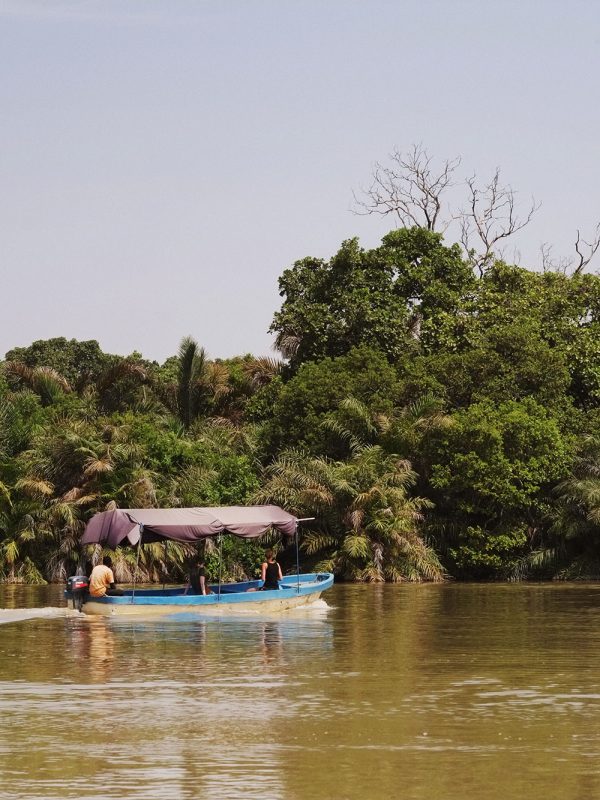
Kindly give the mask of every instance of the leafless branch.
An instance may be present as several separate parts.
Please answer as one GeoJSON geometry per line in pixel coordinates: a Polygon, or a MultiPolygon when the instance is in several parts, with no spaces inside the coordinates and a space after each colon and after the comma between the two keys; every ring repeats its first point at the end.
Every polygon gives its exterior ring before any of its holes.
{"type": "Polygon", "coordinates": [[[540,245],[541,261],[542,272],[555,272],[565,274],[567,274],[573,265],[573,258],[562,257],[557,259],[552,255],[553,246],[545,242],[540,245]]]}
{"type": "Polygon", "coordinates": [[[498,168],[489,183],[480,188],[476,184],[476,175],[465,180],[469,197],[467,206],[461,213],[461,241],[470,258],[481,274],[494,254],[498,253],[498,243],[513,235],[526,226],[540,206],[533,198],[530,206],[523,217],[519,217],[516,210],[516,192],[509,186],[503,186],[500,182],[500,172],[498,168]],[[473,247],[473,237],[478,243],[478,247],[473,247]]]}
{"type": "MultiPolygon", "coordinates": [[[[496,258],[504,258],[507,240],[528,225],[541,205],[532,196],[530,204],[519,209],[516,191],[509,185],[502,185],[500,171],[497,167],[489,183],[480,184],[475,175],[465,180],[466,199],[462,208],[454,212],[446,202],[446,191],[455,185],[455,174],[461,162],[460,157],[442,162],[441,166],[435,169],[432,159],[422,145],[415,145],[405,154],[396,149],[390,154],[388,164],[375,163],[370,186],[359,193],[359,198],[354,192],[355,214],[393,215],[401,227],[419,227],[431,231],[446,232],[450,225],[457,224],[458,238],[474,268],[482,275],[490,262],[496,258]]],[[[551,245],[544,243],[541,247],[542,270],[576,274],[582,273],[600,249],[600,221],[591,240],[585,240],[577,229],[574,257],[554,259],[551,245]]],[[[520,254],[514,249],[514,260],[520,261],[520,254]]]]}
{"type": "Polygon", "coordinates": [[[552,257],[552,245],[546,242],[542,242],[540,246],[541,266],[543,272],[554,271],[554,261],[552,257]]]}
{"type": "Polygon", "coordinates": [[[440,227],[445,230],[452,218],[445,222],[440,221],[443,194],[452,184],[452,177],[461,160],[459,157],[443,162],[442,167],[435,172],[432,166],[432,159],[421,145],[414,145],[405,157],[397,148],[390,155],[390,166],[385,166],[376,161],[370,187],[361,191],[365,198],[360,200],[354,192],[357,214],[395,215],[402,226],[406,227],[417,226],[433,231],[440,227]]]}
{"type": "Polygon", "coordinates": [[[596,227],[593,240],[589,242],[581,238],[580,230],[577,228],[577,236],[575,244],[575,250],[578,260],[572,275],[580,274],[590,262],[600,246],[600,221],[596,227]]]}
{"type": "Polygon", "coordinates": [[[587,241],[581,238],[581,233],[578,228],[576,234],[576,240],[574,244],[575,256],[571,257],[562,257],[556,260],[552,255],[552,246],[547,243],[543,243],[540,248],[543,272],[552,271],[564,274],[570,273],[573,275],[581,274],[589,264],[600,247],[600,221],[595,228],[594,237],[591,241],[587,241]]]}

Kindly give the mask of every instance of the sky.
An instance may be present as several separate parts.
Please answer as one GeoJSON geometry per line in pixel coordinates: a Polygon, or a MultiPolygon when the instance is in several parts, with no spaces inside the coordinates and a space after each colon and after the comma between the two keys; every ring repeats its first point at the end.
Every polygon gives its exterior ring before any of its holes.
{"type": "Polygon", "coordinates": [[[269,324],[281,303],[277,282],[283,270],[305,256],[331,257],[344,239],[358,236],[365,247],[376,246],[394,220],[353,214],[353,192],[368,184],[374,163],[420,143],[439,161],[461,155],[461,174],[489,178],[497,166],[525,207],[533,195],[542,207],[515,243],[522,265],[538,269],[540,244],[553,243],[556,258],[570,254],[577,227],[589,237],[600,218],[600,185],[598,77],[600,73],[600,16],[595,3],[518,0],[215,0],[0,0],[0,358],[8,349],[55,336],[98,340],[104,351],[125,355],[135,351],[160,362],[176,352],[182,336],[191,335],[216,359],[240,354],[273,355],[269,324]]]}

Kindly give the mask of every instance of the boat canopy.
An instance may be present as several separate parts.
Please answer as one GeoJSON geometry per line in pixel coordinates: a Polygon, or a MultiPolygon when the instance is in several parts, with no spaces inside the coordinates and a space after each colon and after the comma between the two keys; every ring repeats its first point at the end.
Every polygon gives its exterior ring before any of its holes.
{"type": "Polygon", "coordinates": [[[288,537],[296,533],[298,519],[277,506],[265,505],[261,506],[244,506],[201,508],[149,509],[117,509],[96,514],[88,523],[82,538],[82,544],[101,544],[113,550],[125,540],[130,544],[145,543],[167,540],[190,543],[223,533],[230,533],[242,538],[257,538],[273,527],[288,537]]]}

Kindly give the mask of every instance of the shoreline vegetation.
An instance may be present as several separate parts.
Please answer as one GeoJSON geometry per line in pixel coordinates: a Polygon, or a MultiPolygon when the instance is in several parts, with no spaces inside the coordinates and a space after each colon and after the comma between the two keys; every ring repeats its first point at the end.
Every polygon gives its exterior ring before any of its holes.
{"type": "MultiPolygon", "coordinates": [[[[89,517],[108,508],[212,506],[275,503],[298,516],[316,518],[301,534],[303,569],[332,571],[340,581],[399,581],[598,579],[600,570],[600,277],[584,271],[600,244],[600,237],[587,244],[577,233],[576,261],[552,263],[547,248],[541,272],[505,262],[496,247],[532,218],[534,202],[521,223],[515,215],[513,190],[501,188],[497,175],[483,190],[467,179],[470,202],[462,216],[460,241],[450,244],[438,230],[441,199],[459,162],[449,162],[435,175],[427,154],[415,147],[407,160],[393,153],[393,169],[378,165],[358,213],[391,214],[401,226],[384,236],[379,247],[363,249],[356,238],[344,242],[330,260],[307,257],[296,262],[278,279],[282,304],[270,324],[281,359],[247,356],[212,360],[192,337],[183,338],[177,353],[160,365],[136,353],[123,357],[103,353],[98,342],[54,338],[11,349],[0,363],[0,583],[63,582],[80,558],[79,540],[89,517]]],[[[249,544],[224,536],[220,568],[216,548],[209,541],[205,554],[209,579],[255,577],[265,543],[249,544]]],[[[183,581],[191,552],[181,545],[143,547],[136,575],[143,582],[183,581]]],[[[133,580],[137,553],[123,548],[112,556],[118,582],[133,580]]],[[[295,558],[283,548],[278,557],[285,569],[295,558]]],[[[83,556],[96,563],[102,553],[90,550],[83,556]]]]}
{"type": "MultiPolygon", "coordinates": [[[[302,537],[302,561],[311,568],[332,570],[339,579],[361,581],[480,580],[538,578],[596,578],[600,573],[597,544],[600,509],[600,277],[556,271],[534,272],[496,260],[478,276],[455,245],[447,247],[439,234],[415,228],[394,231],[374,250],[362,250],[356,240],[345,242],[329,262],[304,258],[279,279],[283,303],[272,324],[286,361],[252,356],[212,361],[191,337],[183,340],[178,353],[159,366],[136,353],[124,358],[103,353],[97,342],[53,339],[9,351],[0,366],[0,579],[7,582],[63,581],[78,556],[78,542],[88,517],[108,507],[223,505],[274,502],[301,516],[317,517],[302,537]]],[[[185,573],[185,549],[155,545],[143,550],[139,580],[179,580],[185,573]]],[[[261,548],[224,539],[225,574],[233,578],[255,574],[261,548]]],[[[114,560],[119,582],[133,578],[135,554],[124,550],[114,560]]],[[[209,571],[217,569],[216,551],[207,552],[209,571]]]]}

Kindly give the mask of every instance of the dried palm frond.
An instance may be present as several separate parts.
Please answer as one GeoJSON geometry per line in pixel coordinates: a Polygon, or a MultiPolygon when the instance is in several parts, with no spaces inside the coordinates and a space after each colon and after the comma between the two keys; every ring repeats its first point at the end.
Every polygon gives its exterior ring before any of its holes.
{"type": "Polygon", "coordinates": [[[302,340],[301,336],[290,333],[278,335],[275,342],[275,347],[280,351],[284,358],[288,359],[292,358],[299,350],[302,340]]]}
{"type": "Polygon", "coordinates": [[[25,494],[31,497],[37,497],[41,498],[45,497],[49,497],[53,495],[55,487],[51,482],[35,476],[31,476],[29,477],[23,477],[16,482],[15,487],[20,490],[25,494]]]}
{"type": "Polygon", "coordinates": [[[284,366],[283,362],[275,358],[263,357],[258,357],[242,364],[242,368],[249,380],[250,384],[253,389],[257,389],[270,383],[276,376],[280,374],[284,366]]]}

